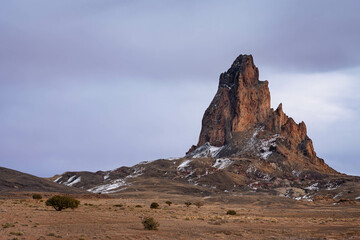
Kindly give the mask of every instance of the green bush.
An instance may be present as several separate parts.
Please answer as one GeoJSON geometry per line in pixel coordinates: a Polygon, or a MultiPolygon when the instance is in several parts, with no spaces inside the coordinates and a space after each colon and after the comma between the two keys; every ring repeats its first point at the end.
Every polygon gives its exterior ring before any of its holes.
{"type": "Polygon", "coordinates": [[[142,205],[136,205],[135,208],[142,208],[142,205]]]}
{"type": "Polygon", "coordinates": [[[226,214],[229,215],[236,215],[236,211],[234,210],[228,210],[226,214]]]}
{"type": "Polygon", "coordinates": [[[46,206],[50,206],[54,207],[56,211],[60,211],[64,209],[69,208],[74,209],[78,207],[80,203],[80,201],[75,199],[68,196],[64,196],[56,195],[46,201],[46,206]]]}
{"type": "Polygon", "coordinates": [[[184,203],[188,208],[191,204],[192,206],[192,203],[188,201],[184,203]]]}
{"type": "Polygon", "coordinates": [[[142,221],[142,223],[144,227],[144,229],[151,230],[157,230],[160,225],[158,222],[157,223],[153,217],[144,217],[142,221]]]}
{"type": "Polygon", "coordinates": [[[42,199],[42,195],[35,193],[34,193],[32,197],[33,199],[38,200],[42,199]]]}
{"type": "Polygon", "coordinates": [[[123,207],[123,204],[114,204],[116,205],[112,205],[115,207],[123,207]]]}
{"type": "Polygon", "coordinates": [[[153,202],[152,204],[151,202],[150,208],[153,209],[158,209],[159,208],[159,204],[155,202],[153,202]]]}
{"type": "Polygon", "coordinates": [[[165,203],[169,206],[171,206],[172,202],[170,201],[166,201],[165,203]]]}

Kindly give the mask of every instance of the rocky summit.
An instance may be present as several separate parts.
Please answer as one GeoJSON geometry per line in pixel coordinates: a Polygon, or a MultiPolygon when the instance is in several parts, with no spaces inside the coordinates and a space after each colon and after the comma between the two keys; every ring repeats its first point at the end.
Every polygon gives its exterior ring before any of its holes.
{"type": "Polygon", "coordinates": [[[307,135],[306,126],[304,122],[298,124],[290,117],[283,112],[281,102],[275,111],[270,106],[270,92],[268,86],[268,81],[260,81],[258,68],[254,64],[252,55],[240,55],[228,70],[220,75],[219,86],[216,94],[210,105],[205,112],[202,121],[202,127],[198,144],[191,147],[187,154],[188,157],[200,156],[216,158],[231,157],[244,158],[258,158],[266,160],[270,163],[279,163],[287,167],[292,171],[315,170],[324,173],[335,173],[337,172],[325,164],[323,159],[319,158],[315,153],[311,139],[307,135]],[[210,151],[210,149],[216,149],[216,151],[210,151]]]}
{"type": "Polygon", "coordinates": [[[255,66],[251,55],[240,55],[228,70],[220,75],[218,90],[210,105],[205,112],[202,121],[202,127],[198,144],[191,147],[184,157],[143,162],[131,167],[121,167],[112,171],[84,172],[67,172],[52,179],[54,182],[71,187],[81,188],[93,193],[119,194],[123,196],[129,196],[144,197],[146,192],[166,194],[189,195],[210,198],[219,197],[223,199],[230,199],[246,193],[268,193],[298,200],[309,201],[322,200],[331,202],[336,204],[345,200],[358,201],[360,178],[341,174],[330,167],[320,158],[315,153],[311,139],[307,135],[307,130],[304,121],[298,124],[284,113],[281,104],[275,110],[270,107],[270,96],[268,81],[259,81],[259,69],[255,66]]]}

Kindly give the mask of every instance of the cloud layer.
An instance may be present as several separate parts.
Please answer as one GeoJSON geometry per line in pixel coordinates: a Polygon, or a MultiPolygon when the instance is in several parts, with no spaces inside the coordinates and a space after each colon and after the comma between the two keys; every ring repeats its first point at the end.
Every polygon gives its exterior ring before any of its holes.
{"type": "Polygon", "coordinates": [[[1,31],[0,50],[0,165],[43,176],[48,176],[68,170],[89,170],[110,169],[125,165],[132,165],[140,161],[184,154],[190,145],[196,143],[200,131],[201,117],[216,91],[219,74],[228,69],[236,56],[242,53],[252,53],[260,72],[260,78],[269,80],[273,107],[282,101],[287,114],[294,117],[296,121],[305,121],[318,154],[339,171],[360,175],[358,141],[360,130],[357,123],[360,116],[359,102],[360,52],[360,16],[358,12],[360,5],[358,1],[176,1],[118,1],[80,0],[46,1],[33,0],[29,1],[9,1],[0,3],[0,27],[1,31]]]}

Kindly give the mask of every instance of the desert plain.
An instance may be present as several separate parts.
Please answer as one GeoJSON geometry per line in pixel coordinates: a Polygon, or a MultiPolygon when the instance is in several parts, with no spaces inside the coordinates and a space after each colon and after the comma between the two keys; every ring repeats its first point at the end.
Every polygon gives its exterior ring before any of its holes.
{"type": "Polygon", "coordinates": [[[156,194],[149,192],[142,192],[141,194],[107,195],[85,194],[71,195],[80,200],[80,206],[74,210],[68,209],[61,211],[56,211],[51,207],[45,205],[45,200],[55,194],[43,193],[43,200],[32,200],[32,193],[19,193],[0,196],[0,239],[94,239],[360,239],[360,212],[359,203],[338,203],[297,201],[283,197],[273,196],[267,194],[255,193],[238,194],[230,197],[216,196],[204,198],[179,195],[156,194]],[[158,230],[145,230],[141,222],[145,216],[153,217],[160,225],[158,230]],[[186,201],[203,203],[203,206],[198,207],[193,204],[188,207],[184,204],[186,201]],[[150,204],[155,201],[160,205],[159,209],[151,209],[150,204]],[[227,215],[227,210],[235,210],[237,215],[227,215]],[[167,201],[173,202],[170,206],[165,203],[167,201]]]}

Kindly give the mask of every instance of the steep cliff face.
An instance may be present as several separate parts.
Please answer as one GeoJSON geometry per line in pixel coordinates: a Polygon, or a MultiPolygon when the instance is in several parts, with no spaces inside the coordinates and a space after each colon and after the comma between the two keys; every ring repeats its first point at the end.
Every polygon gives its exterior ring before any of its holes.
{"type": "Polygon", "coordinates": [[[240,55],[234,62],[231,67],[227,72],[221,74],[219,84],[218,90],[213,100],[204,115],[202,122],[202,128],[199,140],[198,147],[208,142],[214,146],[222,146],[231,141],[233,132],[240,132],[247,129],[256,123],[265,121],[268,116],[270,109],[270,94],[267,81],[259,81],[259,73],[257,67],[253,64],[253,59],[251,55],[240,55]]]}
{"type": "Polygon", "coordinates": [[[316,165],[323,172],[336,172],[326,165],[322,159],[318,158],[314,150],[311,139],[307,135],[307,130],[304,122],[297,124],[292,118],[287,116],[283,111],[281,103],[275,111],[270,106],[270,92],[268,86],[268,81],[260,81],[258,68],[254,64],[253,59],[251,55],[240,55],[234,62],[228,71],[221,74],[217,93],[203,116],[201,131],[198,144],[192,147],[187,154],[189,156],[199,155],[208,146],[218,150],[209,157],[240,157],[260,158],[280,162],[288,161],[294,165],[301,165],[310,168],[316,165]]]}

